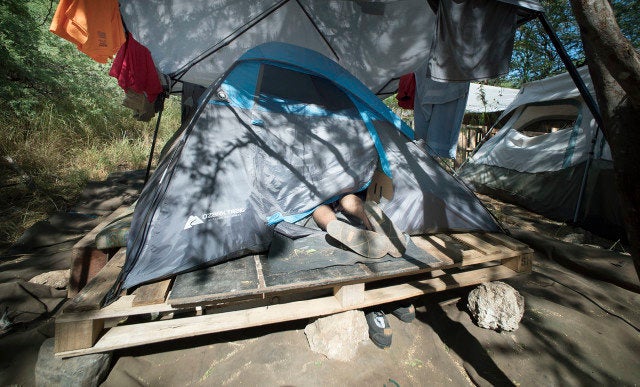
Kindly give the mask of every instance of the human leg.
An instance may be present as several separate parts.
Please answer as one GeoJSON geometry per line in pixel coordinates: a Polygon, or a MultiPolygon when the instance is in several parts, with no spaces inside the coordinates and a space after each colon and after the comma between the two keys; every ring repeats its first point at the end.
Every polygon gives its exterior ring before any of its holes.
{"type": "Polygon", "coordinates": [[[373,230],[372,226],[365,212],[364,204],[362,200],[357,196],[353,194],[348,194],[340,199],[339,203],[342,207],[344,212],[357,218],[361,220],[366,228],[369,230],[373,230]]]}
{"type": "Polygon", "coordinates": [[[326,231],[328,224],[332,221],[337,220],[335,213],[331,207],[327,205],[319,205],[314,211],[312,215],[313,218],[316,223],[322,230],[326,231]]]}
{"type": "MultiPolygon", "coordinates": [[[[371,258],[380,258],[387,253],[387,244],[386,237],[371,231],[360,229],[347,223],[338,220],[332,208],[327,205],[320,205],[312,214],[314,220],[319,227],[327,232],[332,237],[346,246],[351,250],[363,256],[371,258]]],[[[352,199],[347,199],[346,204],[352,209],[352,199]]],[[[361,212],[364,214],[364,207],[361,212]]]]}

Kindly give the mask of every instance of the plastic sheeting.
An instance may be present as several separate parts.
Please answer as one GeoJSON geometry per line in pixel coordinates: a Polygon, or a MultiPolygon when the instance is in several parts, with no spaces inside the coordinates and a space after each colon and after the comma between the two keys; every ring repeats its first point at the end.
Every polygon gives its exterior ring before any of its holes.
{"type": "Polygon", "coordinates": [[[496,112],[503,111],[512,103],[519,93],[518,89],[507,88],[471,83],[469,87],[469,95],[465,109],[466,112],[473,113],[496,112]]]}

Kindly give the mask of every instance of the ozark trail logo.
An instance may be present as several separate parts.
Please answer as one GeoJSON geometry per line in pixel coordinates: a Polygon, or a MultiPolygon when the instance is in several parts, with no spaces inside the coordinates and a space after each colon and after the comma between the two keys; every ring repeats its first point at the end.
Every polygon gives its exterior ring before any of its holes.
{"type": "Polygon", "coordinates": [[[212,219],[231,218],[239,215],[245,212],[247,208],[237,208],[233,209],[230,209],[212,212],[206,213],[200,217],[193,215],[189,216],[184,227],[184,230],[189,229],[196,225],[203,224],[205,220],[212,219]]]}
{"type": "Polygon", "coordinates": [[[198,217],[193,215],[191,215],[188,219],[184,227],[185,230],[190,228],[196,225],[205,223],[198,217]]]}

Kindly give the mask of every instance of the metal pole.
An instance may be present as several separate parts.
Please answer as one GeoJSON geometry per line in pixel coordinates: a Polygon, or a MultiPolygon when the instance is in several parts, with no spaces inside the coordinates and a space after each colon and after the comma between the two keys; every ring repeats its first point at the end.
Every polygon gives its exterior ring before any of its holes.
{"type": "Polygon", "coordinates": [[[162,113],[164,109],[164,95],[160,94],[157,98],[162,98],[160,110],[159,110],[153,137],[152,144],[149,156],[148,161],[143,187],[146,186],[150,173],[154,151],[160,124],[161,120],[162,113]]]}
{"type": "Polygon", "coordinates": [[[577,223],[579,214],[586,189],[589,169],[592,163],[594,153],[594,149],[596,144],[599,130],[603,127],[602,117],[593,97],[586,87],[576,68],[560,41],[557,35],[548,22],[544,13],[539,13],[538,18],[549,37],[557,52],[584,100],[597,123],[598,127],[592,139],[591,146],[584,173],[574,214],[573,222],[577,223]]]}

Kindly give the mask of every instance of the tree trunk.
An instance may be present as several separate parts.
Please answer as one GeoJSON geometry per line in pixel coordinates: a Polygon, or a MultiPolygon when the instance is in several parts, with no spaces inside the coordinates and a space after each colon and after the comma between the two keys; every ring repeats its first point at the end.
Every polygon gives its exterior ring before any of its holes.
{"type": "Polygon", "coordinates": [[[636,272],[640,278],[640,132],[639,123],[640,117],[640,57],[631,44],[622,34],[617,24],[610,4],[605,0],[570,0],[575,15],[580,28],[586,59],[594,86],[599,107],[603,120],[603,132],[612,152],[617,188],[636,272]]]}

